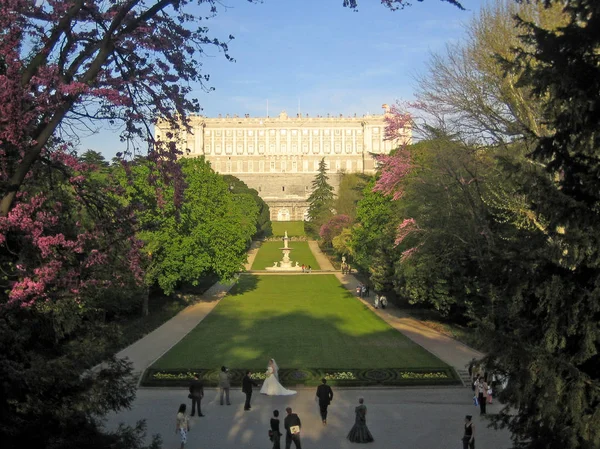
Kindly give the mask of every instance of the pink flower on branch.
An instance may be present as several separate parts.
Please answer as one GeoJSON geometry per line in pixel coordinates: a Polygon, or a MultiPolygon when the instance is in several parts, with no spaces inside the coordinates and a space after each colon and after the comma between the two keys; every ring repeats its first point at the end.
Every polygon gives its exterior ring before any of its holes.
{"type": "Polygon", "coordinates": [[[411,105],[401,105],[399,102],[391,106],[384,105],[386,109],[386,112],[384,116],[384,120],[386,124],[385,129],[385,140],[397,141],[401,145],[408,143],[407,140],[410,135],[410,131],[412,127],[413,120],[411,114],[404,111],[411,105]]]}
{"type": "Polygon", "coordinates": [[[401,186],[402,181],[410,171],[412,167],[411,160],[411,156],[409,152],[406,148],[399,148],[396,152],[390,155],[375,155],[375,159],[379,165],[380,176],[377,180],[373,189],[374,192],[379,192],[386,196],[392,196],[393,200],[398,200],[404,195],[404,191],[401,186]]]}
{"type": "Polygon", "coordinates": [[[409,235],[415,232],[420,232],[422,231],[418,226],[416,222],[413,218],[409,218],[403,220],[398,226],[396,230],[396,238],[394,244],[396,246],[400,245],[405,239],[409,235]]]}

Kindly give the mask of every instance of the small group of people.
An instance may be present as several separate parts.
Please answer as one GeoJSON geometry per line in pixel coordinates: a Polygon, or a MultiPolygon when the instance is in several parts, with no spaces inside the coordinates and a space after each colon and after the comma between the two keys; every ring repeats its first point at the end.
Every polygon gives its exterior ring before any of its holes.
{"type": "Polygon", "coordinates": [[[493,390],[492,386],[493,382],[488,382],[488,373],[482,370],[483,367],[478,364],[477,360],[474,358],[468,363],[468,371],[471,381],[472,390],[474,394],[473,399],[474,404],[480,408],[480,415],[486,415],[486,410],[487,404],[493,404],[493,390]]]}
{"type": "Polygon", "coordinates": [[[370,296],[370,289],[369,285],[361,283],[359,283],[356,288],[356,292],[358,297],[364,298],[370,296]]]}
{"type": "Polygon", "coordinates": [[[374,304],[374,308],[377,309],[381,308],[384,309],[387,307],[388,303],[387,297],[383,295],[380,295],[376,294],[375,297],[374,304]]]}
{"type": "MultiPolygon", "coordinates": [[[[364,398],[359,398],[359,404],[355,409],[355,422],[347,437],[351,442],[360,443],[368,443],[374,440],[366,424],[367,409],[364,403],[364,398]]],[[[270,396],[287,396],[296,394],[296,391],[287,389],[279,383],[279,368],[275,360],[271,358],[268,363],[266,378],[261,387],[260,393],[270,396]]],[[[293,413],[291,407],[287,407],[284,422],[284,428],[286,436],[285,443],[286,449],[290,449],[292,442],[296,449],[301,449],[301,421],[297,414],[293,413]]],[[[315,398],[319,405],[319,410],[323,426],[327,425],[328,408],[334,397],[333,391],[324,377],[317,388],[315,398]]],[[[197,410],[199,418],[205,416],[201,410],[201,403],[204,396],[203,384],[196,372],[190,385],[188,398],[192,400],[192,410],[190,416],[195,416],[197,410]]],[[[181,449],[183,449],[187,441],[187,435],[190,430],[190,421],[186,412],[187,408],[186,404],[181,404],[178,410],[176,418],[176,433],[180,434],[181,449]]],[[[222,366],[219,375],[220,405],[231,405],[229,394],[231,383],[231,378],[228,367],[222,366]]],[[[269,437],[273,444],[273,449],[280,449],[280,439],[282,435],[280,428],[279,411],[274,409],[270,424],[269,437]]],[[[258,383],[251,378],[251,371],[247,370],[242,380],[242,391],[246,397],[244,408],[245,412],[251,410],[251,400],[253,387],[258,387],[258,383]]]]}
{"type": "Polygon", "coordinates": [[[303,273],[311,273],[312,269],[311,265],[308,265],[302,264],[301,268],[303,273]]]}
{"type": "Polygon", "coordinates": [[[342,262],[341,266],[341,270],[342,274],[351,274],[352,270],[351,266],[345,262],[342,262]]]}

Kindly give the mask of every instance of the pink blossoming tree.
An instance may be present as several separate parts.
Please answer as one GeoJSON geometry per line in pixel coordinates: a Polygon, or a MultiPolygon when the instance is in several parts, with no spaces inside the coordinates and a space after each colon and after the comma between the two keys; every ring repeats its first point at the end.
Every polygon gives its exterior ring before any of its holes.
{"type": "Polygon", "coordinates": [[[352,222],[351,218],[347,215],[335,215],[324,224],[320,228],[319,234],[321,238],[326,245],[331,245],[334,238],[338,236],[342,231],[345,228],[349,227],[352,222]]]}
{"type": "Polygon", "coordinates": [[[99,176],[97,165],[82,163],[73,155],[79,132],[106,122],[120,127],[131,154],[145,141],[156,170],[152,172],[157,180],[178,186],[173,190],[176,203],[182,196],[183,183],[175,161],[178,155],[175,146],[152,141],[151,126],[157,118],[171,122],[171,127],[186,126],[187,113],[200,111],[198,103],[188,98],[189,92],[209,79],[201,70],[200,56],[207,46],[219,49],[228,58],[227,45],[209,36],[203,21],[216,13],[216,0],[129,0],[117,1],[81,0],[0,0],[0,264],[2,268],[0,302],[0,423],[0,441],[11,447],[80,447],[140,447],[142,426],[109,436],[100,432],[94,417],[130,405],[136,385],[125,377],[132,370],[126,363],[110,359],[118,333],[98,318],[104,312],[100,305],[112,288],[124,288],[142,280],[144,262],[135,233],[138,229],[134,214],[135,204],[127,205],[119,199],[123,192],[109,180],[99,176]],[[86,370],[103,359],[109,361],[94,373],[86,370]]]}

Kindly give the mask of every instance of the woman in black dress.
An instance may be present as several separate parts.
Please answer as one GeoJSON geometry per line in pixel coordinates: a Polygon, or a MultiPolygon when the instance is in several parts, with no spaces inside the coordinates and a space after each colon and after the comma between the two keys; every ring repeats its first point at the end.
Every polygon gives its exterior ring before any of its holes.
{"type": "Polygon", "coordinates": [[[349,433],[347,437],[351,442],[358,443],[366,443],[373,442],[374,440],[366,424],[366,418],[367,408],[364,404],[364,399],[360,397],[359,401],[359,405],[355,409],[355,423],[349,433]]]}

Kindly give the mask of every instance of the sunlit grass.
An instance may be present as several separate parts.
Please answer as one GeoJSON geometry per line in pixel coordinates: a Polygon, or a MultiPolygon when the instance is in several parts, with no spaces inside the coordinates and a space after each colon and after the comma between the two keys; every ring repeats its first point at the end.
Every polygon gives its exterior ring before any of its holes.
{"type": "MultiPolygon", "coordinates": [[[[252,266],[252,270],[263,270],[267,267],[272,267],[275,262],[281,261],[283,254],[281,249],[283,246],[283,241],[272,241],[268,242],[263,242],[257,254],[252,266]]],[[[290,254],[290,258],[295,264],[296,260],[300,264],[310,265],[314,269],[319,269],[319,265],[309,247],[307,242],[291,241],[288,246],[293,249],[290,254]]]]}
{"type": "Polygon", "coordinates": [[[242,276],[238,284],[192,332],[153,365],[156,369],[213,368],[225,365],[233,368],[264,369],[269,358],[274,357],[281,367],[298,368],[424,368],[445,367],[444,363],[388,325],[345,289],[333,275],[301,275],[294,276],[242,276]]]}
{"type": "Polygon", "coordinates": [[[273,236],[284,236],[285,231],[287,231],[289,237],[296,236],[305,236],[304,227],[304,222],[300,221],[288,221],[286,222],[272,222],[272,230],[273,236]]]}

